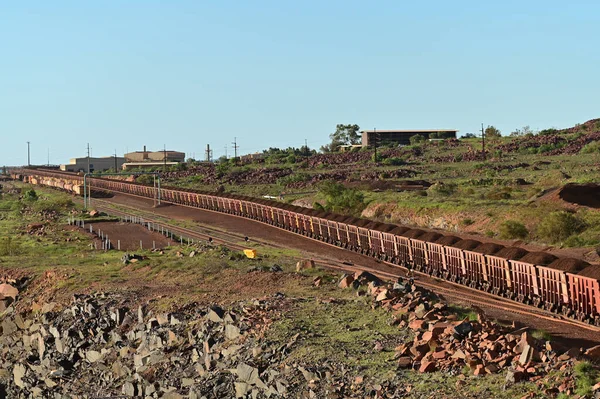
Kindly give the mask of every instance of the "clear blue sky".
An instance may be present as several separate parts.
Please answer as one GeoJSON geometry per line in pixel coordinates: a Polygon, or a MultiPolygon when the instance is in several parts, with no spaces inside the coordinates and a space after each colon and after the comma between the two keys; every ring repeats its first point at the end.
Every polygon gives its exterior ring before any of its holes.
{"type": "Polygon", "coordinates": [[[27,141],[31,141],[32,163],[46,163],[49,148],[51,163],[66,163],[70,157],[84,156],[87,141],[97,156],[140,150],[145,143],[149,149],[175,148],[201,159],[206,144],[212,144],[215,158],[232,149],[231,141],[237,136],[241,154],[270,147],[302,146],[306,138],[311,148],[325,144],[337,123],[357,123],[363,128],[457,128],[463,133],[477,131],[481,122],[497,126],[504,134],[528,124],[533,128],[566,127],[600,116],[600,2],[594,1],[309,1],[52,1],[4,2],[0,5],[0,165],[26,164],[27,141]]]}

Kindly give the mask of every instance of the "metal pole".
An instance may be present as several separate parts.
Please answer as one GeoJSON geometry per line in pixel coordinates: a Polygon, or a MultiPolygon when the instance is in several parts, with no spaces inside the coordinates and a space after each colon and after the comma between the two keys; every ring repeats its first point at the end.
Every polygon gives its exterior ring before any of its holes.
{"type": "Polygon", "coordinates": [[[140,248],[142,251],[143,248],[143,244],[141,239],[140,241],[140,248]]]}
{"type": "Polygon", "coordinates": [[[121,248],[120,244],[120,240],[118,240],[118,250],[122,249],[121,248]]]}
{"type": "Polygon", "coordinates": [[[162,204],[161,203],[161,181],[160,176],[161,175],[157,174],[158,180],[158,205],[162,204]]]}
{"type": "Polygon", "coordinates": [[[28,151],[28,166],[30,166],[31,165],[30,160],[30,143],[31,142],[27,141],[28,151]]]}
{"type": "Polygon", "coordinates": [[[482,153],[484,161],[486,160],[485,145],[485,134],[483,126],[483,122],[481,125],[482,139],[482,153]]]}

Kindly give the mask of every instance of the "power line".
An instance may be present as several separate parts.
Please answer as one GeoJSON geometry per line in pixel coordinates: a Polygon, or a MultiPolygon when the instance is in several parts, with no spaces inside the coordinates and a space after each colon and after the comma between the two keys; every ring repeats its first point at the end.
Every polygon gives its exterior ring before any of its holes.
{"type": "Polygon", "coordinates": [[[237,137],[234,137],[234,142],[231,144],[233,144],[234,152],[234,162],[237,163],[237,151],[239,147],[237,144],[237,137]]]}
{"type": "Polygon", "coordinates": [[[87,145],[87,172],[90,173],[90,147],[88,142],[87,145]]]}

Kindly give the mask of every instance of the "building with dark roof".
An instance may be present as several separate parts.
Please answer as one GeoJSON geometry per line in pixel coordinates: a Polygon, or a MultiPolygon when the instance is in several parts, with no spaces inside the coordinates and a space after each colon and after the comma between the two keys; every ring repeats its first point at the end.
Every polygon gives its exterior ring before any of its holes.
{"type": "Polygon", "coordinates": [[[428,139],[443,139],[456,138],[458,130],[452,129],[424,129],[422,130],[368,130],[362,131],[362,146],[372,146],[376,144],[379,146],[386,145],[409,145],[411,136],[420,135],[428,139]]]}

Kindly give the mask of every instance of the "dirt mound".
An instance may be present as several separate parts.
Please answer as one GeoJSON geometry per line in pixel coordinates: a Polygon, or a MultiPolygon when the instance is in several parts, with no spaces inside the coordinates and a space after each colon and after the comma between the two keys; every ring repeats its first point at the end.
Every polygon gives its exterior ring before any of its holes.
{"type": "Polygon", "coordinates": [[[582,276],[588,277],[600,280],[600,265],[592,265],[585,268],[580,272],[578,274],[582,276]]]}
{"type": "Polygon", "coordinates": [[[595,208],[600,208],[600,185],[591,183],[589,184],[577,184],[569,183],[559,190],[558,195],[561,200],[575,204],[595,208]]]}
{"type": "Polygon", "coordinates": [[[521,259],[529,253],[528,251],[522,248],[516,247],[505,247],[493,255],[495,256],[512,260],[519,260],[521,259]]]}
{"type": "Polygon", "coordinates": [[[397,226],[389,232],[395,235],[404,235],[402,234],[409,230],[410,230],[410,228],[403,226],[397,226]]]}
{"type": "Polygon", "coordinates": [[[405,237],[415,239],[419,238],[425,234],[425,231],[418,229],[411,229],[409,230],[408,230],[402,234],[405,237]]]}
{"type": "Polygon", "coordinates": [[[435,242],[443,235],[435,232],[427,232],[419,237],[420,240],[430,242],[435,242]]]}
{"type": "Polygon", "coordinates": [[[526,255],[519,260],[522,262],[528,263],[542,266],[548,266],[553,262],[558,259],[557,257],[548,253],[544,252],[531,252],[526,255]]]}
{"type": "Polygon", "coordinates": [[[454,244],[462,240],[461,238],[454,236],[443,236],[436,240],[435,243],[443,245],[454,246],[454,244]]]}
{"type": "Polygon", "coordinates": [[[497,253],[501,250],[505,248],[505,247],[499,244],[489,243],[484,243],[473,249],[473,252],[475,252],[487,255],[493,255],[497,253]]]}
{"type": "Polygon", "coordinates": [[[578,259],[570,258],[559,258],[550,264],[548,267],[555,269],[573,273],[581,271],[591,265],[584,261],[578,259]]]}
{"type": "Polygon", "coordinates": [[[452,245],[454,247],[465,250],[472,250],[476,248],[482,244],[480,241],[469,239],[464,239],[459,241],[452,245]]]}

